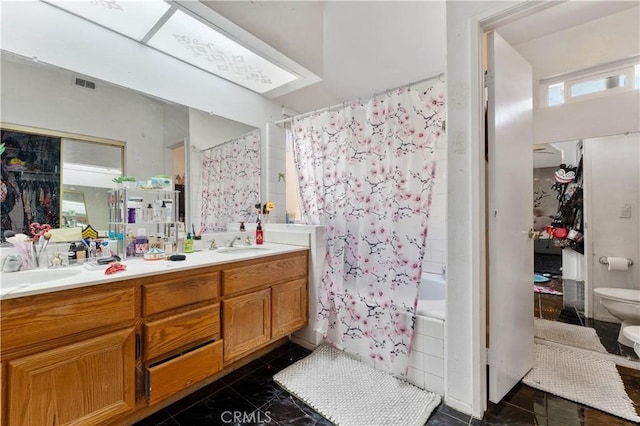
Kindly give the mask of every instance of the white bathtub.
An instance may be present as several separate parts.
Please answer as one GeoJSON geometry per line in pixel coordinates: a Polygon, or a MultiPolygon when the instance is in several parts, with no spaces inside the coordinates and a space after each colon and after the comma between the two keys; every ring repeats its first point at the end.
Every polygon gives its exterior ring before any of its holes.
{"type": "Polygon", "coordinates": [[[446,294],[447,296],[446,280],[443,275],[424,272],[422,276],[418,297],[417,314],[426,317],[442,320],[446,320],[446,294]]]}

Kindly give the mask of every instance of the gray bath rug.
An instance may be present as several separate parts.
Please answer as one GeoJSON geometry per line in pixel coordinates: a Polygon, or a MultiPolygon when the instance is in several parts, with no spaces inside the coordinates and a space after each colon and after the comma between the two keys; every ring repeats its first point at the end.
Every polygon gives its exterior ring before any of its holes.
{"type": "Polygon", "coordinates": [[[440,396],[417,387],[407,382],[400,380],[352,358],[341,351],[327,345],[322,345],[307,357],[277,373],[273,378],[276,383],[317,411],[334,424],[342,426],[380,426],[384,425],[423,426],[441,400],[440,396]]]}
{"type": "Polygon", "coordinates": [[[534,333],[535,337],[564,345],[603,353],[607,353],[606,349],[601,343],[595,329],[588,327],[584,327],[576,325],[536,318],[534,322],[534,333]]]}
{"type": "Polygon", "coordinates": [[[614,362],[573,350],[540,344],[535,344],[534,368],[521,380],[527,385],[578,403],[589,406],[608,413],[635,422],[640,422],[640,417],[636,412],[632,401],[625,391],[623,382],[617,370],[614,362]]]}

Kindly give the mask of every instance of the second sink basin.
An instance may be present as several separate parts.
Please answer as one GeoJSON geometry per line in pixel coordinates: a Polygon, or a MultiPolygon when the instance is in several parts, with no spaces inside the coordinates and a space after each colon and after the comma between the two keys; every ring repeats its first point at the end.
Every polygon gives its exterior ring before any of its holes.
{"type": "Polygon", "coordinates": [[[19,286],[43,283],[51,281],[55,281],[71,277],[81,272],[80,270],[74,269],[38,269],[34,270],[22,271],[7,273],[2,273],[0,288],[3,290],[19,286]]]}

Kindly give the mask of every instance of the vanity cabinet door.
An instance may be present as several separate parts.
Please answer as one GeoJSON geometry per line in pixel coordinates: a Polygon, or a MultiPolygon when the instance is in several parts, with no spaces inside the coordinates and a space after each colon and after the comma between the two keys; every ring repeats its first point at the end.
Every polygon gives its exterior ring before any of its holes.
{"type": "Polygon", "coordinates": [[[105,423],[114,416],[133,411],[135,407],[135,332],[133,327],[43,352],[9,361],[7,370],[8,386],[7,425],[62,425],[67,424],[84,425],[105,423]]]}
{"type": "Polygon", "coordinates": [[[222,301],[223,315],[223,344],[224,362],[228,363],[237,359],[255,349],[269,342],[271,338],[271,289],[267,289],[227,299],[222,301]]]}
{"type": "Polygon", "coordinates": [[[307,298],[307,279],[301,279],[273,286],[272,289],[272,339],[276,339],[287,335],[306,325],[308,319],[307,298]]]}

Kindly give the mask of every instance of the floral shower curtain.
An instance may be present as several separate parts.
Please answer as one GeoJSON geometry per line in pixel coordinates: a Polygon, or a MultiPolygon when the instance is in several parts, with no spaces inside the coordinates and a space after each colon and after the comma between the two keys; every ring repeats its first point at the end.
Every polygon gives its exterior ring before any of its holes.
{"type": "Polygon", "coordinates": [[[203,155],[202,166],[202,178],[203,182],[201,216],[201,222],[206,231],[226,231],[228,222],[236,222],[247,221],[252,217],[254,205],[259,202],[261,169],[260,164],[260,130],[258,129],[236,139],[225,143],[208,151],[203,155]]]}
{"type": "Polygon", "coordinates": [[[335,112],[326,112],[294,120],[292,126],[294,155],[298,174],[302,214],[304,223],[327,225],[327,246],[323,278],[320,284],[316,328],[330,342],[341,349],[375,359],[378,367],[396,375],[405,376],[407,371],[428,222],[436,166],[435,147],[444,136],[445,118],[444,84],[439,81],[422,92],[405,88],[389,93],[382,98],[369,101],[366,105],[354,104],[335,112]]]}

